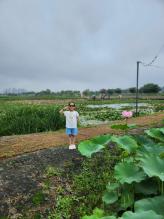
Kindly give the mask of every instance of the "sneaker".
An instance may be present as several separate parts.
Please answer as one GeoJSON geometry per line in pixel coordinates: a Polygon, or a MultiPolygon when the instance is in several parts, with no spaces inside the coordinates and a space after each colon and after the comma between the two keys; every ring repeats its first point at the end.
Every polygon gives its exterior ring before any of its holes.
{"type": "Polygon", "coordinates": [[[70,146],[69,144],[69,149],[76,149],[76,146],[72,144],[70,146]]]}

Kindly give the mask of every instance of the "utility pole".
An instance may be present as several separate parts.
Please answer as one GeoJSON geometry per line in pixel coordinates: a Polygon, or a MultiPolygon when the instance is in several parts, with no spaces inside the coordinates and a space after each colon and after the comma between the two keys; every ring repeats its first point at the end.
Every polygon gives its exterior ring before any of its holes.
{"type": "Polygon", "coordinates": [[[137,74],[136,87],[136,116],[138,116],[138,101],[139,91],[138,87],[139,83],[139,64],[142,62],[138,61],[137,62],[137,74]]]}

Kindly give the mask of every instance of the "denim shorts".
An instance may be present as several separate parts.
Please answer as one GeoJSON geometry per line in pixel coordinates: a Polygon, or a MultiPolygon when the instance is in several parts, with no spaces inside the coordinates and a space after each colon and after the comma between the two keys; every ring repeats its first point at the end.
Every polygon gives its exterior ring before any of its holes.
{"type": "Polygon", "coordinates": [[[77,135],[78,133],[78,129],[76,128],[66,128],[66,134],[69,135],[77,135]]]}

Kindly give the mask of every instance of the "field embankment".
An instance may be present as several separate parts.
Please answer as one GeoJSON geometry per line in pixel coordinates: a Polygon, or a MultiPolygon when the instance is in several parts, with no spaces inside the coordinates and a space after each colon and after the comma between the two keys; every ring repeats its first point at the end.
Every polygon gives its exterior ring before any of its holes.
{"type": "MultiPolygon", "coordinates": [[[[47,148],[62,146],[67,144],[68,142],[67,137],[64,130],[61,130],[53,132],[40,133],[24,135],[17,135],[0,137],[0,159],[14,156],[22,154],[47,148]]],[[[112,133],[116,134],[121,132],[116,130],[111,129],[109,125],[99,125],[97,126],[85,128],[80,128],[79,130],[78,141],[86,139],[102,134],[112,133]]],[[[161,124],[162,120],[163,118],[164,120],[164,113],[155,113],[155,114],[147,116],[145,116],[134,118],[129,119],[129,123],[135,123],[138,127],[143,128],[147,128],[151,126],[157,126],[161,124]]],[[[124,121],[119,121],[119,123],[124,123],[124,121]]],[[[114,121],[113,123],[118,123],[118,121],[114,121]]]]}

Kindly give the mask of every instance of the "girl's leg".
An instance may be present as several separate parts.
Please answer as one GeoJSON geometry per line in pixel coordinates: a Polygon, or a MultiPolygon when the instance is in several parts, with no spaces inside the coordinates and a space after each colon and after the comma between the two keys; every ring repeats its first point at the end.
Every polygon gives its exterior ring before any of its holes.
{"type": "Polygon", "coordinates": [[[73,144],[72,143],[72,135],[69,135],[69,145],[73,144]]]}
{"type": "Polygon", "coordinates": [[[75,145],[76,136],[74,135],[72,135],[72,144],[75,145]]]}

